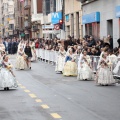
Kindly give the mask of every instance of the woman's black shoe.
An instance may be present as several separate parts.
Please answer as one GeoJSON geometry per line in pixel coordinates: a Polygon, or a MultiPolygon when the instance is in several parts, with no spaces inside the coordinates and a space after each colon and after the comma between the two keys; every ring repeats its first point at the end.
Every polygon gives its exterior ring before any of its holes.
{"type": "Polygon", "coordinates": [[[4,88],[5,92],[7,89],[8,88],[4,88]]]}
{"type": "Polygon", "coordinates": [[[9,90],[9,87],[7,87],[7,90],[9,90]]]}
{"type": "Polygon", "coordinates": [[[31,70],[31,67],[30,68],[31,70]]]}

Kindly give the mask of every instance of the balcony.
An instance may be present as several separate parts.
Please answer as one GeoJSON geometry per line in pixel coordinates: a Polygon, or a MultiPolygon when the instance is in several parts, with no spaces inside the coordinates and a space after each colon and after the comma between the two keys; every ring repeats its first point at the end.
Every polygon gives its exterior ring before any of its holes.
{"type": "Polygon", "coordinates": [[[24,4],[24,8],[25,10],[30,9],[31,5],[31,4],[30,0],[25,0],[24,4]]]}
{"type": "Polygon", "coordinates": [[[8,30],[9,35],[13,35],[13,30],[8,30]]]}
{"type": "Polygon", "coordinates": [[[89,4],[89,3],[97,1],[98,0],[81,0],[79,1],[83,4],[81,5],[89,4]]]}
{"type": "Polygon", "coordinates": [[[38,25],[34,25],[33,24],[32,29],[33,32],[37,32],[39,30],[38,25]]]}

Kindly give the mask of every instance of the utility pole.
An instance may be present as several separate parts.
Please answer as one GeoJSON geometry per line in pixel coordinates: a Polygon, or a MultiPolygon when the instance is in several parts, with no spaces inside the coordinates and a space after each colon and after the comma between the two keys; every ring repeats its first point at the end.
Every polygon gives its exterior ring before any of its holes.
{"type": "MultiPolygon", "coordinates": [[[[50,11],[51,13],[55,12],[54,9],[54,4],[55,6],[54,1],[55,0],[50,0],[50,11]]],[[[52,33],[52,40],[54,36],[53,35],[54,28],[53,26],[52,33]]]]}
{"type": "Polygon", "coordinates": [[[64,33],[64,38],[65,36],[65,0],[61,0],[62,8],[62,20],[63,24],[62,25],[62,33],[64,33]]]}
{"type": "Polygon", "coordinates": [[[65,6],[64,8],[65,4],[65,0],[61,0],[62,6],[62,16],[63,26],[63,30],[65,30],[65,6]]]}
{"type": "MultiPolygon", "coordinates": [[[[43,0],[43,13],[44,25],[44,31],[46,31],[46,18],[45,20],[46,14],[46,0],[43,0]]],[[[46,32],[44,37],[47,38],[47,32],[46,32]]]]}

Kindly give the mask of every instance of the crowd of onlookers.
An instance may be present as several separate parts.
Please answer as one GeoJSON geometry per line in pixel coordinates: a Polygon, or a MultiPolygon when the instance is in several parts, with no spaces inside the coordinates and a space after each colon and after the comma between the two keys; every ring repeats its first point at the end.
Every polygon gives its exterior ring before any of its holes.
{"type": "Polygon", "coordinates": [[[118,47],[114,48],[113,47],[113,38],[109,35],[105,38],[102,40],[98,39],[100,40],[95,40],[93,36],[89,36],[87,35],[82,39],[74,39],[74,38],[70,36],[69,35],[67,40],[60,40],[56,38],[52,40],[47,40],[49,39],[45,40],[44,38],[40,39],[35,39],[36,43],[36,48],[39,48],[49,50],[59,51],[59,47],[62,43],[62,46],[64,46],[64,49],[67,51],[69,47],[71,47],[72,46],[78,55],[79,54],[80,54],[83,49],[87,50],[87,54],[89,55],[100,56],[100,55],[102,51],[106,51],[113,50],[114,54],[115,53],[117,52],[119,47],[120,47],[120,39],[118,39],[118,47]]]}
{"type": "MultiPolygon", "coordinates": [[[[98,56],[102,53],[101,52],[105,50],[105,51],[111,49],[115,54],[118,50],[116,46],[116,48],[113,48],[113,38],[109,35],[105,38],[102,40],[98,39],[100,40],[95,40],[93,36],[86,35],[83,39],[74,39],[74,37],[68,36],[68,39],[66,40],[61,40],[57,38],[53,39],[36,38],[31,39],[34,41],[35,41],[35,47],[38,48],[44,49],[48,50],[59,51],[59,46],[62,45],[67,52],[68,48],[72,46],[77,54],[80,54],[83,49],[87,50],[87,54],[90,55],[98,56]]],[[[3,44],[5,45],[5,49],[8,53],[9,54],[13,54],[17,53],[18,45],[21,40],[25,40],[23,39],[15,38],[15,37],[12,39],[8,39],[10,38],[4,39],[3,40],[3,44]]],[[[118,49],[120,46],[120,39],[118,39],[118,49]]]]}
{"type": "Polygon", "coordinates": [[[9,54],[16,54],[17,53],[18,45],[20,41],[20,39],[16,38],[11,39],[7,38],[5,39],[3,39],[3,43],[5,47],[5,51],[9,54]]]}

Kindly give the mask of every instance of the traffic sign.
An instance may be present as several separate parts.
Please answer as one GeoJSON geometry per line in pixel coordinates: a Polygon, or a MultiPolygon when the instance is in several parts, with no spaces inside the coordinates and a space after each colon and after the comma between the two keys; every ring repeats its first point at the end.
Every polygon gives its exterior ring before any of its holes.
{"type": "Polygon", "coordinates": [[[57,30],[61,29],[60,28],[59,24],[55,24],[57,25],[54,25],[54,29],[57,30]]]}

